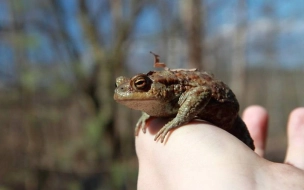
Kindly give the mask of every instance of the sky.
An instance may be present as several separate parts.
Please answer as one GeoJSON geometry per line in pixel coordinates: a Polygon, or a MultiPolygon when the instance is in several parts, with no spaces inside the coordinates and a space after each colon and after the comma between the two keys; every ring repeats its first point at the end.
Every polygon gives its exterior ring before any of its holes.
{"type": "MultiPolygon", "coordinates": [[[[304,0],[285,1],[263,0],[247,0],[245,16],[248,18],[248,34],[247,38],[249,49],[248,59],[251,64],[256,65],[265,62],[265,55],[257,49],[251,48],[255,43],[264,38],[261,38],[273,23],[274,19],[278,21],[277,27],[280,29],[276,37],[276,50],[278,53],[277,61],[280,66],[286,68],[295,68],[303,66],[303,60],[302,51],[304,48],[304,28],[303,24],[304,20],[304,0]],[[269,5],[269,9],[274,10],[270,16],[264,8],[265,3],[269,5]]],[[[228,36],[233,33],[240,14],[237,10],[237,0],[218,1],[212,0],[205,0],[207,7],[213,3],[220,2],[218,6],[209,11],[207,8],[208,14],[206,27],[207,38],[211,38],[223,35],[228,36]]],[[[53,44],[52,39],[40,32],[33,26],[30,25],[25,28],[30,34],[27,39],[35,39],[30,43],[31,47],[26,54],[29,56],[32,64],[51,64],[59,57],[64,58],[67,50],[64,49],[64,44],[53,44]]],[[[137,22],[133,37],[135,43],[141,45],[132,56],[141,57],[143,52],[149,52],[152,48],[139,41],[147,37],[152,36],[159,33],[159,24],[164,21],[157,12],[157,8],[149,5],[141,14],[137,22]]],[[[73,42],[73,45],[76,51],[81,52],[87,51],[87,45],[82,37],[80,24],[77,21],[78,1],[72,0],[59,1],[62,11],[66,30],[73,42]]],[[[14,71],[14,53],[7,40],[0,38],[0,64],[3,69],[0,69],[0,76],[14,71]]],[[[111,18],[109,13],[106,12],[100,16],[98,24],[102,35],[109,36],[104,43],[110,45],[114,31],[111,31],[111,18]]],[[[0,33],[1,27],[6,25],[10,21],[11,15],[10,9],[4,1],[0,1],[0,33]]],[[[56,27],[56,20],[46,12],[33,11],[27,16],[30,18],[41,17],[44,22],[52,23],[56,27]]],[[[87,0],[93,14],[96,14],[100,4],[108,5],[107,0],[87,0]]],[[[178,1],[172,1],[168,15],[173,15],[179,10],[178,1]]],[[[20,36],[20,41],[25,40],[20,36]]],[[[100,7],[106,10],[107,7],[100,7]]],[[[128,12],[127,5],[125,11],[128,12]]]]}
{"type": "MultiPolygon", "coordinates": [[[[249,64],[259,66],[264,65],[266,58],[262,48],[251,48],[250,46],[255,47],[257,43],[265,38],[266,33],[270,31],[273,27],[277,27],[279,30],[275,36],[276,42],[277,60],[275,60],[280,67],[293,69],[304,66],[302,52],[304,48],[304,1],[300,0],[289,1],[261,0],[247,0],[246,3],[247,10],[244,14],[247,18],[248,31],[247,38],[249,49],[250,50],[248,54],[249,64]],[[269,8],[265,10],[265,4],[267,4],[269,8]]],[[[219,36],[224,35],[231,38],[231,37],[235,31],[235,27],[241,14],[237,11],[238,1],[234,0],[223,1],[214,10],[208,10],[206,33],[208,38],[215,38],[219,36]],[[231,31],[227,33],[227,28],[231,31]]],[[[146,34],[157,32],[157,27],[151,23],[159,23],[161,19],[153,9],[147,9],[142,15],[142,16],[137,27],[137,33],[140,35],[148,35],[146,34]]],[[[206,0],[208,6],[215,0],[206,0]]],[[[174,10],[179,9],[176,5],[173,9],[174,10]]]]}

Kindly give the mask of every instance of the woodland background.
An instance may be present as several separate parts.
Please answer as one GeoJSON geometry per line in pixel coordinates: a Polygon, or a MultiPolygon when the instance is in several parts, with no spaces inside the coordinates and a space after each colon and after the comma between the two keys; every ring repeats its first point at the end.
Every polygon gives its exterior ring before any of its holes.
{"type": "Polygon", "coordinates": [[[0,190],[65,189],[77,190],[114,189],[136,189],[137,163],[134,147],[133,129],[139,113],[125,108],[112,101],[115,79],[119,75],[132,76],[138,73],[153,70],[153,57],[149,51],[159,54],[162,61],[172,68],[198,68],[212,73],[231,87],[239,99],[242,111],[247,105],[258,104],[264,106],[270,113],[270,123],[267,158],[274,161],[283,161],[286,144],[286,123],[289,111],[299,106],[304,106],[304,92],[303,88],[304,62],[303,56],[304,44],[304,1],[244,0],[117,0],[0,0],[0,190]]]}

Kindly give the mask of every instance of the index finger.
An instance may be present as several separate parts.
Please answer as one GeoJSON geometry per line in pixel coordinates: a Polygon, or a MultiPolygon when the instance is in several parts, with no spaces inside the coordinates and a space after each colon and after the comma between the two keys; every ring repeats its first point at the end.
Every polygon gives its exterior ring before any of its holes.
{"type": "Polygon", "coordinates": [[[243,119],[247,126],[250,134],[254,141],[255,148],[255,152],[262,157],[264,156],[265,149],[266,145],[266,140],[268,125],[268,114],[266,110],[262,107],[257,105],[252,105],[254,106],[250,106],[244,110],[243,115],[243,119]]]}

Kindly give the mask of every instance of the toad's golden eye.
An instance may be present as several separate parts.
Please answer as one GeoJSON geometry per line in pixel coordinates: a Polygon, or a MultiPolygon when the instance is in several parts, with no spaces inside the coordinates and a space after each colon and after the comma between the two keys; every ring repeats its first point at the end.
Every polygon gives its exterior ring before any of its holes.
{"type": "Polygon", "coordinates": [[[134,77],[133,80],[131,80],[133,84],[132,83],[133,88],[141,91],[148,91],[150,89],[151,83],[151,79],[148,77],[144,75],[141,75],[134,77]]]}
{"type": "Polygon", "coordinates": [[[146,80],[144,78],[141,78],[137,79],[134,83],[136,87],[137,88],[141,89],[145,87],[146,83],[146,80]]]}

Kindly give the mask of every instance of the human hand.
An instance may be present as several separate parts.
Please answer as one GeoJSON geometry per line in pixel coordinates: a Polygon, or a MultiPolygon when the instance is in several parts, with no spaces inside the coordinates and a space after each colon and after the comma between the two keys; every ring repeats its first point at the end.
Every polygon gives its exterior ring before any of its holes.
{"type": "Polygon", "coordinates": [[[288,148],[285,163],[274,163],[262,158],[265,148],[266,135],[268,118],[267,112],[262,108],[258,106],[251,106],[244,111],[243,118],[255,142],[256,149],[254,153],[246,145],[225,131],[206,122],[194,121],[171,132],[165,144],[154,141],[154,136],[157,132],[167,121],[160,118],[154,118],[147,121],[148,129],[146,134],[140,133],[136,140],[136,149],[139,161],[138,189],[228,189],[304,189],[304,108],[298,108],[291,113],[288,124],[288,148]]]}

